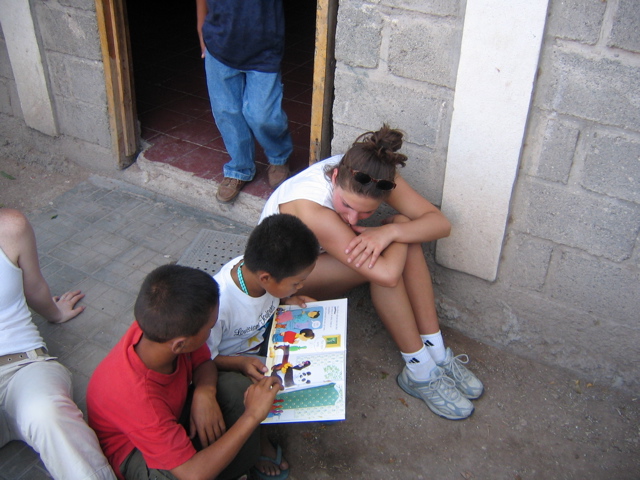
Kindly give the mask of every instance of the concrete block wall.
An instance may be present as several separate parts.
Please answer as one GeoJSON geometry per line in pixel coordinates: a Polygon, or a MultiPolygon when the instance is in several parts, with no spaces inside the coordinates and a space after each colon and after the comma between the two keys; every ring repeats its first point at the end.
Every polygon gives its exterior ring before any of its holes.
{"type": "MultiPolygon", "coordinates": [[[[518,176],[511,201],[511,213],[496,281],[491,283],[432,263],[441,321],[478,339],[546,363],[563,366],[591,381],[640,392],[637,364],[640,359],[640,236],[640,8],[635,0],[550,0],[544,41],[518,176]]],[[[446,161],[446,150],[465,7],[465,2],[341,0],[338,17],[333,152],[342,152],[360,132],[376,128],[385,121],[407,132],[406,152],[410,157],[405,177],[432,202],[439,204],[446,161]]]]}
{"type": "Polygon", "coordinates": [[[0,41],[0,113],[1,117],[0,135],[7,140],[0,147],[2,153],[45,164],[66,159],[94,169],[115,169],[116,165],[111,150],[111,137],[103,65],[94,0],[51,0],[44,2],[31,2],[31,10],[37,30],[44,67],[48,80],[59,136],[48,136],[27,127],[24,123],[4,36],[0,41]],[[19,145],[29,145],[29,150],[21,149],[19,145]]]}
{"type": "Polygon", "coordinates": [[[369,2],[353,0],[341,0],[339,5],[336,41],[336,62],[335,99],[333,111],[334,131],[332,152],[342,153],[360,132],[377,129],[385,122],[404,131],[407,139],[406,149],[413,156],[403,173],[416,181],[416,185],[433,203],[440,204],[457,66],[462,32],[461,2],[454,1],[388,0],[369,2]]]}

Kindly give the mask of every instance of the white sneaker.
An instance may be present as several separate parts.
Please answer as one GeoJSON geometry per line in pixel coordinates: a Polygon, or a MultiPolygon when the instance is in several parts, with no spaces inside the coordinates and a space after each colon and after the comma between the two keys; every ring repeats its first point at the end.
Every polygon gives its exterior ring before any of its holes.
{"type": "Polygon", "coordinates": [[[408,394],[423,400],[434,413],[442,417],[453,420],[459,420],[467,418],[473,413],[474,407],[472,403],[466,398],[461,393],[456,387],[454,381],[445,375],[444,371],[441,367],[436,367],[430,380],[419,382],[412,379],[409,375],[406,365],[397,378],[398,385],[408,394]]]}
{"type": "Polygon", "coordinates": [[[484,388],[482,382],[471,372],[464,366],[469,362],[469,358],[465,353],[454,357],[451,349],[447,347],[445,360],[437,365],[442,368],[447,376],[454,381],[457,389],[468,399],[477,399],[482,395],[484,388]]]}

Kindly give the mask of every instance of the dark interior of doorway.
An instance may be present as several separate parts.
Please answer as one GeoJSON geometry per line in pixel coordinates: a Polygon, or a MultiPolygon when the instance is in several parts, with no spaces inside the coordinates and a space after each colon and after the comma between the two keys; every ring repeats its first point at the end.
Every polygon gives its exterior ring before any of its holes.
{"type": "MultiPolygon", "coordinates": [[[[195,0],[180,2],[173,0],[126,0],[134,74],[136,103],[143,143],[150,145],[144,152],[145,158],[152,161],[166,163],[200,177],[218,182],[222,181],[222,166],[229,158],[212,116],[209,104],[203,61],[200,57],[199,44],[196,28],[195,0]]],[[[284,90],[283,108],[287,114],[294,143],[294,151],[289,162],[294,173],[308,166],[315,34],[316,1],[285,0],[286,20],[286,49],[282,67],[284,90]]],[[[271,192],[266,179],[267,160],[258,144],[256,150],[257,173],[255,179],[244,188],[243,192],[266,199],[271,192]]]]}

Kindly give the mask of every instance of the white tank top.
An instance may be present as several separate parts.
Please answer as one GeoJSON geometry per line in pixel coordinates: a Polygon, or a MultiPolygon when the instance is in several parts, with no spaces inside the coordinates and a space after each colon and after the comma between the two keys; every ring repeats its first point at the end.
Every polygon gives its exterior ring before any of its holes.
{"type": "Polygon", "coordinates": [[[268,216],[280,213],[279,206],[288,202],[301,199],[313,201],[329,209],[334,210],[332,196],[333,198],[333,187],[331,182],[324,173],[328,165],[337,165],[340,161],[343,155],[336,155],[312,165],[286,181],[276,189],[266,202],[260,218],[259,223],[268,216]]]}
{"type": "Polygon", "coordinates": [[[11,262],[2,249],[0,249],[0,356],[27,351],[45,346],[44,342],[35,324],[33,323],[31,313],[27,305],[24,294],[23,277],[23,272],[11,262]]]}

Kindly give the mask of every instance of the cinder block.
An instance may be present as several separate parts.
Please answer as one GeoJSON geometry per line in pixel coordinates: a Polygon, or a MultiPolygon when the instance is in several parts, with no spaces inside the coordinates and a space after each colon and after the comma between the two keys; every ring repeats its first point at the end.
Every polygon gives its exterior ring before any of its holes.
{"type": "Polygon", "coordinates": [[[535,291],[541,291],[544,284],[553,248],[550,243],[533,237],[515,233],[510,235],[503,250],[501,262],[499,266],[498,282],[509,287],[513,286],[535,291]]]}
{"type": "MultiPolygon", "coordinates": [[[[418,89],[370,78],[366,71],[356,72],[348,72],[343,69],[337,69],[335,81],[334,122],[350,125],[360,125],[364,122],[372,126],[366,129],[377,129],[385,122],[405,131],[413,143],[435,148],[438,135],[442,126],[448,102],[452,102],[453,92],[443,93],[449,98],[441,98],[430,92],[428,85],[423,89],[418,89]]],[[[442,88],[436,94],[443,95],[442,88]]]]}
{"type": "Polygon", "coordinates": [[[404,144],[402,151],[409,157],[405,167],[398,170],[400,174],[405,178],[414,189],[434,204],[440,206],[442,202],[442,194],[445,172],[446,156],[444,152],[438,151],[425,146],[417,146],[407,141],[404,144]]]}
{"type": "Polygon", "coordinates": [[[562,121],[555,119],[550,119],[548,122],[541,140],[542,144],[541,148],[540,157],[537,163],[537,167],[533,173],[534,175],[547,180],[566,183],[570,172],[580,131],[579,127],[575,124],[568,121],[562,121]]]}
{"type": "Polygon", "coordinates": [[[352,66],[371,68],[377,67],[380,55],[380,48],[382,37],[383,20],[379,10],[370,5],[348,2],[341,2],[339,7],[336,31],[336,48],[335,55],[337,60],[352,66]]]}
{"type": "Polygon", "coordinates": [[[341,124],[334,121],[333,128],[333,136],[331,146],[331,155],[343,154],[350,146],[358,136],[366,131],[379,129],[382,124],[381,124],[376,127],[373,123],[369,124],[369,119],[364,119],[362,120],[368,123],[366,127],[359,128],[356,126],[341,124]]]}
{"type": "Polygon", "coordinates": [[[640,53],[640,17],[637,0],[618,0],[617,5],[617,9],[614,15],[613,23],[608,45],[640,53]]]}
{"type": "Polygon", "coordinates": [[[102,57],[96,17],[95,13],[74,9],[66,8],[54,5],[50,2],[34,2],[34,8],[42,40],[46,50],[63,53],[101,62],[102,57]]]}
{"type": "Polygon", "coordinates": [[[95,12],[95,1],[91,0],[57,0],[61,5],[89,11],[95,12]]]}
{"type": "Polygon", "coordinates": [[[51,52],[49,56],[50,60],[48,64],[54,90],[54,94],[76,99],[100,106],[106,105],[106,91],[104,75],[104,71],[101,63],[94,61],[58,53],[51,52]]]}
{"type": "Polygon", "coordinates": [[[425,13],[437,16],[456,16],[459,14],[460,6],[460,1],[444,0],[381,0],[379,4],[394,7],[401,9],[425,13]]]}
{"type": "Polygon", "coordinates": [[[543,57],[538,84],[538,93],[534,99],[535,105],[543,109],[550,110],[594,121],[601,124],[618,126],[640,132],[640,116],[637,108],[633,108],[640,96],[640,84],[637,80],[640,76],[640,67],[624,64],[622,59],[614,60],[607,58],[588,58],[580,54],[553,46],[543,57]]]}
{"type": "Polygon", "coordinates": [[[564,251],[557,259],[553,258],[546,287],[550,297],[567,305],[604,316],[613,322],[628,326],[637,328],[638,311],[640,311],[640,297],[637,292],[640,284],[640,271],[637,267],[621,265],[573,251],[564,251]]]}
{"type": "Polygon", "coordinates": [[[94,105],[80,101],[56,96],[57,116],[59,123],[60,132],[65,134],[105,148],[111,148],[111,140],[107,108],[106,104],[102,105],[94,105]]]}
{"type": "Polygon", "coordinates": [[[600,135],[594,136],[585,159],[583,172],[582,185],[587,189],[610,196],[640,204],[640,143],[629,140],[620,136],[600,135]]]}
{"type": "Polygon", "coordinates": [[[633,249],[640,220],[640,206],[632,207],[622,204],[616,200],[582,191],[576,192],[570,189],[529,179],[521,179],[516,194],[512,216],[514,220],[513,226],[515,230],[549,240],[559,244],[577,248],[596,256],[600,256],[615,261],[621,261],[629,258],[633,249]]]}
{"type": "Polygon", "coordinates": [[[410,18],[407,14],[393,21],[390,36],[388,66],[390,72],[401,77],[427,82],[453,89],[455,85],[461,39],[461,32],[454,21],[432,20],[426,17],[410,18]]]}
{"type": "Polygon", "coordinates": [[[547,25],[547,34],[552,36],[588,44],[595,44],[598,40],[607,4],[601,0],[566,0],[564,1],[556,1],[550,2],[547,25]]]}

